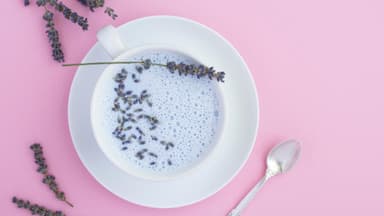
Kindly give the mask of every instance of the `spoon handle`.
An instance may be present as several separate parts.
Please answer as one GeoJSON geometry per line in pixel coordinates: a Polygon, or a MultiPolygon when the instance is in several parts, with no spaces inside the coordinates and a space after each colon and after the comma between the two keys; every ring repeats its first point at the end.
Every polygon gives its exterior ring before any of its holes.
{"type": "Polygon", "coordinates": [[[240,216],[241,213],[247,206],[252,200],[255,196],[258,191],[263,187],[266,182],[271,176],[268,172],[258,181],[258,182],[238,204],[227,216],[240,216]]]}

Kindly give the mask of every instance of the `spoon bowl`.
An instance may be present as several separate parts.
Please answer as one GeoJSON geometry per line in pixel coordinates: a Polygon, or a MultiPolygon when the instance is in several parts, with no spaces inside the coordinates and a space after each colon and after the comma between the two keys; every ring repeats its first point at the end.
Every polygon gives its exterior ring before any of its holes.
{"type": "Polygon", "coordinates": [[[288,140],[286,141],[281,143],[272,148],[268,155],[266,162],[267,164],[268,170],[272,171],[273,173],[278,174],[286,172],[291,169],[296,162],[300,155],[301,147],[300,149],[300,144],[298,141],[294,140],[288,140]]]}

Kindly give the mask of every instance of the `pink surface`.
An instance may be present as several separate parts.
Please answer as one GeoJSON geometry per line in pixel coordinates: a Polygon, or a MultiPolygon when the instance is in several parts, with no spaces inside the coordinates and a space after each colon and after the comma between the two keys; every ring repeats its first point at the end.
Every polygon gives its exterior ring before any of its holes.
{"type": "MultiPolygon", "coordinates": [[[[292,137],[300,139],[303,143],[303,155],[297,166],[287,175],[276,177],[259,193],[244,215],[267,215],[271,216],[292,215],[384,215],[383,195],[384,191],[383,157],[384,153],[384,28],[383,0],[329,0],[317,1],[297,0],[287,1],[283,0],[269,1],[250,0],[242,1],[165,0],[157,1],[151,0],[107,1],[120,14],[115,26],[139,17],[162,14],[184,16],[210,26],[232,42],[243,56],[251,69],[259,92],[261,107],[260,129],[255,148],[245,167],[231,183],[215,195],[199,203],[179,209],[157,210],[134,205],[114,196],[95,181],[81,163],[71,142],[67,121],[67,103],[70,85],[76,68],[64,68],[51,61],[43,25],[41,8],[24,8],[21,1],[2,1],[1,25],[2,29],[0,58],[3,65],[0,82],[1,114],[0,129],[2,149],[0,160],[1,179],[0,190],[1,215],[29,215],[11,205],[10,199],[14,195],[29,199],[55,209],[62,209],[69,215],[83,216],[90,215],[165,215],[169,216],[216,215],[225,215],[263,174],[265,156],[270,147],[281,140],[292,137]],[[45,146],[47,161],[69,198],[76,206],[72,209],[54,199],[52,194],[40,181],[40,175],[36,173],[29,145],[37,140],[45,146]]],[[[88,16],[91,25],[89,31],[84,33],[77,27],[60,18],[57,21],[68,62],[78,62],[96,41],[95,34],[100,27],[113,22],[100,11],[93,15],[74,0],[68,3],[88,16]]]]}

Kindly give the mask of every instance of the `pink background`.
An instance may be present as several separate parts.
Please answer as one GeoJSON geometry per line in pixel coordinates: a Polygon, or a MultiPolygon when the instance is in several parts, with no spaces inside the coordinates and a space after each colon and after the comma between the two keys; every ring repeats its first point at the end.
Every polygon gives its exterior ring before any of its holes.
{"type": "Polygon", "coordinates": [[[166,215],[173,216],[186,215],[225,215],[262,175],[265,167],[264,158],[271,146],[284,139],[292,137],[300,139],[303,143],[303,155],[297,166],[287,175],[276,177],[259,193],[244,215],[315,215],[384,215],[383,195],[384,191],[384,176],[382,166],[384,162],[384,4],[382,0],[290,0],[261,1],[257,0],[232,1],[214,0],[123,0],[107,0],[108,4],[115,8],[120,17],[114,23],[100,10],[93,14],[73,0],[66,2],[88,17],[91,25],[89,31],[84,32],[58,15],[56,21],[61,35],[67,62],[79,62],[95,42],[95,32],[105,24],[119,25],[136,18],[162,14],[183,16],[195,20],[211,27],[228,39],[241,53],[251,69],[259,91],[261,106],[261,116],[260,129],[255,148],[245,167],[231,183],[215,195],[199,203],[184,208],[163,210],[145,208],[128,203],[113,195],[95,181],[81,163],[71,142],[67,121],[67,103],[70,85],[76,68],[64,68],[50,60],[50,51],[44,31],[41,8],[34,6],[25,9],[21,0],[15,1],[2,1],[1,23],[2,29],[0,58],[2,62],[0,85],[1,111],[0,129],[2,153],[0,159],[1,180],[0,189],[0,204],[3,215],[29,215],[11,205],[10,199],[14,195],[29,199],[55,209],[62,209],[69,215],[83,216],[88,215],[166,215]],[[41,176],[36,173],[29,145],[36,141],[43,142],[48,162],[64,191],[76,207],[72,209],[53,198],[53,194],[40,182],[41,176]]]}

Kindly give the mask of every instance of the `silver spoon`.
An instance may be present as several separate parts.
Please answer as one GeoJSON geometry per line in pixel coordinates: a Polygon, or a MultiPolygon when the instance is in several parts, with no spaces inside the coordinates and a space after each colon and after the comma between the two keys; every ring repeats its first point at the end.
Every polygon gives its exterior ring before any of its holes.
{"type": "Polygon", "coordinates": [[[241,213],[251,201],[259,190],[260,190],[267,181],[269,179],[274,176],[285,172],[289,170],[295,163],[299,157],[300,153],[300,143],[295,140],[288,140],[277,145],[270,151],[266,160],[267,168],[264,176],[252,189],[227,216],[240,216],[241,213]]]}

